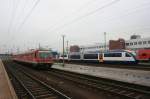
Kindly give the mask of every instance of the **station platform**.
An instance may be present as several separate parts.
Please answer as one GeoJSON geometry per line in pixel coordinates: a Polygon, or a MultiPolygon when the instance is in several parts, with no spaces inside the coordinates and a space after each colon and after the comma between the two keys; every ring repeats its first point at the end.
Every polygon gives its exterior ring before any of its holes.
{"type": "Polygon", "coordinates": [[[14,90],[12,86],[6,71],[5,72],[5,68],[3,64],[1,58],[0,60],[0,99],[18,99],[14,90]]]}
{"type": "Polygon", "coordinates": [[[136,84],[150,87],[150,71],[140,70],[134,70],[124,69],[116,68],[98,67],[88,66],[69,64],[65,64],[65,66],[63,66],[59,64],[55,64],[51,67],[53,68],[69,71],[75,72],[83,74],[90,75],[103,78],[107,78],[115,80],[120,81],[136,84]]]}

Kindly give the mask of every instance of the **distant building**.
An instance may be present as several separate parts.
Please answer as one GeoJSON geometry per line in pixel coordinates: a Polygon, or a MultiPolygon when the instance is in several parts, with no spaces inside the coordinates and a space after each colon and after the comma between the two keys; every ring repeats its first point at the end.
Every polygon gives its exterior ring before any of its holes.
{"type": "Polygon", "coordinates": [[[150,37],[146,38],[141,38],[126,40],[125,43],[125,48],[128,49],[134,50],[141,49],[150,49],[150,37]]]}
{"type": "Polygon", "coordinates": [[[70,46],[70,53],[73,52],[80,52],[80,49],[78,45],[72,45],[74,46],[70,46]]]}
{"type": "MultiPolygon", "coordinates": [[[[110,50],[121,49],[127,49],[131,50],[144,49],[150,49],[150,37],[146,38],[141,38],[141,36],[139,35],[132,35],[130,38],[130,40],[119,39],[117,40],[110,40],[109,43],[106,44],[106,50],[110,50]]],[[[88,52],[97,52],[104,51],[105,49],[105,44],[103,43],[99,43],[95,44],[82,46],[80,46],[80,51],[81,53],[88,52]]]]}
{"type": "Polygon", "coordinates": [[[121,38],[117,40],[109,40],[109,50],[123,49],[125,49],[125,40],[121,38]]]}

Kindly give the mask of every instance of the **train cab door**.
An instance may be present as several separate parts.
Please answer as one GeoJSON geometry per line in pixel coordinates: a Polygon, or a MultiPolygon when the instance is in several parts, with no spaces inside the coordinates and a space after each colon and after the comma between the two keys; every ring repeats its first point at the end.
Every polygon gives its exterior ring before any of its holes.
{"type": "Polygon", "coordinates": [[[99,61],[100,63],[104,62],[103,58],[103,54],[101,53],[99,53],[99,61]]]}

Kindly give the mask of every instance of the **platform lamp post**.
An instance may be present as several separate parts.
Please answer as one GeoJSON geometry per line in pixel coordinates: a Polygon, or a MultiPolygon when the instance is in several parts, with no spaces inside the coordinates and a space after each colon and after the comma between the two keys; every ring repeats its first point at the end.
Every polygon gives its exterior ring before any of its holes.
{"type": "Polygon", "coordinates": [[[69,46],[68,45],[69,41],[67,39],[67,43],[66,41],[67,45],[66,50],[68,56],[69,52],[69,46]]]}
{"type": "Polygon", "coordinates": [[[104,32],[104,36],[105,44],[105,52],[106,50],[106,46],[107,48],[106,41],[106,32],[104,32]]]}
{"type": "Polygon", "coordinates": [[[63,62],[62,66],[65,66],[64,55],[64,41],[65,35],[62,35],[63,41],[63,62]]]}

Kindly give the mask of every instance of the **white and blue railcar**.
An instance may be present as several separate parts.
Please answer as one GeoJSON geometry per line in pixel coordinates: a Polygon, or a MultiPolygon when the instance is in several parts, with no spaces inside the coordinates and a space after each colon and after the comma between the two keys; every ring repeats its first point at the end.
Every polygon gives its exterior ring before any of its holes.
{"type": "MultiPolygon", "coordinates": [[[[99,63],[119,63],[123,64],[121,63],[126,64],[137,64],[138,62],[134,53],[130,51],[124,50],[114,50],[110,51],[100,52],[80,53],[71,53],[68,55],[64,56],[65,61],[69,61],[80,62],[84,62],[99,63]]],[[[62,57],[58,58],[61,60],[62,60],[62,57]]]]}

